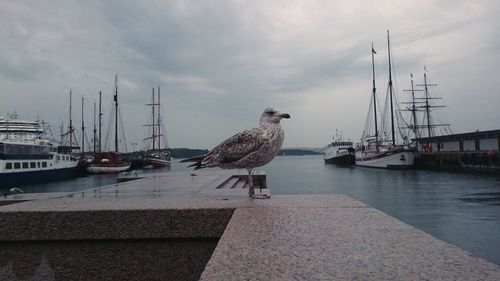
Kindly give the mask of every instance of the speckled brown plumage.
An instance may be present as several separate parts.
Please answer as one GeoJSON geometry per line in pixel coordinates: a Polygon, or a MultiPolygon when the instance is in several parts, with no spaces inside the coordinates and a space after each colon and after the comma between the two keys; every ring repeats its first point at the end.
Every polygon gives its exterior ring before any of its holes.
{"type": "Polygon", "coordinates": [[[237,168],[250,170],[256,167],[264,166],[272,160],[277,154],[284,140],[284,132],[279,123],[282,118],[290,118],[290,114],[282,114],[277,109],[271,108],[267,108],[262,114],[260,120],[260,127],[249,129],[236,134],[225,140],[206,154],[196,157],[184,160],[181,162],[196,162],[191,165],[197,169],[212,167],[220,167],[224,169],[232,169],[237,168]]]}

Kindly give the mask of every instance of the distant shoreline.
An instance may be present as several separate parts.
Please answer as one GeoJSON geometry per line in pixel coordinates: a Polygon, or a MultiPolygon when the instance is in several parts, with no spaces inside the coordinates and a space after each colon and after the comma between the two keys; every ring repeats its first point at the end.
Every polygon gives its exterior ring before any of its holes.
{"type": "Polygon", "coordinates": [[[321,155],[324,154],[316,151],[304,149],[281,149],[278,154],[278,156],[298,156],[317,155],[321,155]]]}
{"type": "MultiPolygon", "coordinates": [[[[179,159],[194,157],[208,153],[209,149],[203,149],[181,148],[171,148],[167,150],[169,150],[172,158],[179,159]]],[[[278,156],[297,156],[318,155],[322,155],[322,153],[313,150],[303,149],[281,149],[278,154],[278,156]]],[[[134,152],[130,153],[124,153],[130,155],[141,153],[139,152],[134,152]]]]}

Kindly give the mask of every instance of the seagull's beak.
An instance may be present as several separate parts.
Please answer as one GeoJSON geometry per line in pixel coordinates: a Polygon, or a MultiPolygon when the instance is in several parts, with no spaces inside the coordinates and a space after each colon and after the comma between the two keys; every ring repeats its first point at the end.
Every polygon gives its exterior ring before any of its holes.
{"type": "Polygon", "coordinates": [[[288,119],[290,118],[290,115],[287,113],[283,113],[285,114],[281,114],[280,117],[288,119]]]}

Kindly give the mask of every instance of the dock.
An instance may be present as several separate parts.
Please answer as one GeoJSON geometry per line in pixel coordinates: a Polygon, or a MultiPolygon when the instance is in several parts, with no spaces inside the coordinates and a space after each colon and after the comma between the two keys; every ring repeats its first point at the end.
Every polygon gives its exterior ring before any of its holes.
{"type": "MultiPolygon", "coordinates": [[[[365,204],[343,195],[274,195],[269,199],[249,199],[245,174],[225,171],[195,171],[152,174],[128,181],[82,191],[41,196],[25,194],[9,195],[0,202],[0,280],[263,280],[500,280],[500,266],[494,264],[438,239],[365,204]]],[[[263,188],[255,191],[271,194],[265,180],[266,174],[258,171],[253,179],[263,188]]]]}
{"type": "Polygon", "coordinates": [[[500,130],[478,131],[464,133],[413,139],[421,145],[421,152],[415,162],[415,166],[420,169],[425,169],[444,170],[462,172],[480,172],[494,174],[500,174],[500,130]]]}

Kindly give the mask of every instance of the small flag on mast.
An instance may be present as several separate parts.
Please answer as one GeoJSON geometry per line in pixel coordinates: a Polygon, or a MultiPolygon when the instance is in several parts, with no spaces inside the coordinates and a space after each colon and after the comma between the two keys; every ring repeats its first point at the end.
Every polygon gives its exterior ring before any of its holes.
{"type": "Polygon", "coordinates": [[[372,48],[372,52],[373,54],[377,54],[373,47],[372,48]]]}

